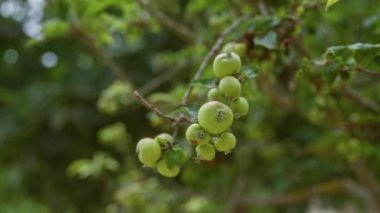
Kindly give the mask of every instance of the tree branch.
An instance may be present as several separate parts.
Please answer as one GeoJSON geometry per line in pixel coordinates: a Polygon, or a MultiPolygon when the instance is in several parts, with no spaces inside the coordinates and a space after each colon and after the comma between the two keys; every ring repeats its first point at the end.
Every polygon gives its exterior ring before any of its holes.
{"type": "Polygon", "coordinates": [[[374,201],[375,200],[377,204],[378,202],[378,207],[380,210],[380,186],[376,179],[375,175],[368,169],[366,164],[363,160],[359,159],[354,161],[350,162],[350,166],[351,168],[360,183],[361,182],[371,193],[374,201]]]}
{"type": "Polygon", "coordinates": [[[160,11],[157,10],[151,7],[150,3],[145,0],[137,0],[137,3],[158,20],[162,25],[175,33],[183,39],[190,42],[194,41],[194,33],[183,24],[179,23],[160,11]]]}
{"type": "Polygon", "coordinates": [[[134,96],[139,100],[141,104],[147,108],[148,110],[152,111],[158,116],[171,122],[172,122],[173,134],[172,133],[173,141],[164,149],[168,149],[174,146],[178,141],[177,142],[178,133],[180,126],[183,123],[193,123],[192,119],[182,114],[181,114],[177,117],[166,115],[153,104],[151,103],[147,100],[136,90],[134,92],[134,96]]]}
{"type": "Polygon", "coordinates": [[[356,70],[360,73],[362,73],[372,77],[376,79],[380,79],[380,72],[376,72],[365,68],[359,67],[357,67],[356,70]]]}
{"type": "Polygon", "coordinates": [[[256,197],[242,196],[241,202],[248,205],[267,206],[283,206],[306,202],[314,197],[329,196],[339,194],[348,193],[357,198],[361,200],[366,207],[369,212],[374,212],[380,208],[379,203],[372,195],[369,190],[352,180],[348,178],[342,178],[322,183],[297,191],[282,195],[275,196],[271,197],[256,197]]]}
{"type": "Polygon", "coordinates": [[[116,77],[125,82],[128,82],[133,88],[133,84],[131,80],[126,77],[125,72],[118,64],[118,63],[108,56],[98,47],[97,47],[95,39],[91,37],[82,31],[79,26],[72,26],[71,31],[71,35],[75,38],[79,40],[88,47],[95,56],[97,58],[110,68],[111,71],[116,77]]]}
{"type": "Polygon", "coordinates": [[[139,89],[137,90],[142,94],[144,95],[150,93],[165,82],[171,79],[172,78],[181,71],[188,66],[194,63],[194,61],[195,60],[191,59],[185,63],[170,70],[166,72],[166,71],[162,73],[162,74],[151,80],[139,89]]]}
{"type": "Polygon", "coordinates": [[[211,59],[213,58],[221,47],[224,41],[225,37],[245,21],[249,19],[250,15],[246,15],[241,17],[224,30],[217,40],[216,42],[203,60],[199,68],[195,74],[189,87],[183,97],[182,102],[183,105],[187,105],[192,92],[194,86],[193,82],[199,80],[201,76],[204,72],[206,67],[211,59]]]}
{"type": "Polygon", "coordinates": [[[262,0],[260,0],[258,3],[258,7],[260,12],[263,16],[267,18],[271,16],[270,15],[267,8],[265,4],[262,0]]]}
{"type": "Polygon", "coordinates": [[[178,120],[175,117],[166,115],[162,112],[155,106],[147,100],[136,90],[134,92],[134,96],[138,99],[143,106],[145,106],[148,110],[152,111],[158,116],[164,119],[168,120],[172,122],[176,122],[178,120]]]}
{"type": "Polygon", "coordinates": [[[335,180],[313,186],[299,191],[293,192],[283,195],[271,197],[249,197],[244,200],[246,203],[262,206],[276,206],[287,205],[304,202],[315,196],[321,196],[342,193],[345,191],[344,181],[340,180],[335,180]]]}
{"type": "Polygon", "coordinates": [[[364,97],[352,88],[348,86],[342,89],[343,96],[344,95],[354,102],[358,105],[375,113],[380,114],[380,106],[379,106],[374,102],[364,97]]]}

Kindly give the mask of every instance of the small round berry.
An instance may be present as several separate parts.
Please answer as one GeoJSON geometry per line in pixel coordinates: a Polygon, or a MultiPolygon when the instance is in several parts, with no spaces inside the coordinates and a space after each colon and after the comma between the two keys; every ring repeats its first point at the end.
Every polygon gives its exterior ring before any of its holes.
{"type": "Polygon", "coordinates": [[[241,57],[243,57],[246,53],[247,49],[247,45],[245,43],[239,42],[241,43],[237,43],[233,46],[233,50],[232,51],[239,55],[241,57]]]}
{"type": "Polygon", "coordinates": [[[138,157],[141,163],[148,167],[154,167],[156,163],[159,159],[161,156],[161,149],[159,144],[155,142],[156,141],[151,138],[144,138],[140,140],[137,145],[136,150],[138,153],[138,157]]]}
{"type": "Polygon", "coordinates": [[[229,42],[224,45],[222,49],[225,52],[233,52],[240,56],[240,57],[244,57],[246,53],[247,49],[247,45],[245,43],[241,42],[236,43],[234,42],[229,42]]]}
{"type": "Polygon", "coordinates": [[[222,78],[219,83],[219,89],[222,94],[227,98],[231,100],[234,100],[240,97],[241,93],[241,85],[239,81],[239,80],[234,77],[230,76],[228,76],[223,78],[222,78]]]}
{"type": "Polygon", "coordinates": [[[224,102],[224,98],[222,94],[218,88],[213,88],[209,90],[208,95],[208,101],[215,101],[224,102]]]}
{"type": "Polygon", "coordinates": [[[221,78],[225,76],[231,75],[236,72],[239,72],[241,68],[241,62],[240,58],[236,53],[230,52],[224,52],[226,53],[221,53],[218,55],[216,57],[213,64],[213,71],[217,78],[221,78]]]}
{"type": "Polygon", "coordinates": [[[230,128],[232,124],[233,120],[233,114],[230,108],[226,105],[217,101],[210,101],[201,106],[201,107],[198,112],[198,121],[201,127],[211,134],[218,134],[223,132],[230,128]]]}
{"type": "Polygon", "coordinates": [[[178,175],[180,171],[180,167],[177,165],[170,169],[167,164],[165,160],[165,159],[158,161],[156,168],[159,173],[164,176],[169,177],[174,177],[178,175]]]}
{"type": "Polygon", "coordinates": [[[203,160],[210,161],[214,159],[215,157],[216,152],[214,147],[210,144],[201,144],[196,147],[196,151],[198,159],[203,160]]]}
{"type": "Polygon", "coordinates": [[[198,124],[194,123],[187,128],[186,133],[186,138],[189,143],[194,145],[207,143],[209,142],[211,138],[208,132],[207,132],[198,124]]]}
{"type": "Polygon", "coordinates": [[[235,148],[236,144],[236,139],[234,135],[230,132],[223,132],[220,137],[214,141],[214,145],[216,150],[222,152],[228,153],[229,152],[233,149],[235,148]]]}
{"type": "Polygon", "coordinates": [[[164,146],[171,143],[173,139],[171,135],[167,133],[163,133],[159,134],[159,135],[155,137],[155,140],[159,145],[164,146]]]}
{"type": "Polygon", "coordinates": [[[248,102],[244,97],[240,97],[239,99],[235,101],[230,104],[230,105],[232,112],[233,110],[234,118],[239,118],[248,114],[249,110],[249,106],[248,102]]]}

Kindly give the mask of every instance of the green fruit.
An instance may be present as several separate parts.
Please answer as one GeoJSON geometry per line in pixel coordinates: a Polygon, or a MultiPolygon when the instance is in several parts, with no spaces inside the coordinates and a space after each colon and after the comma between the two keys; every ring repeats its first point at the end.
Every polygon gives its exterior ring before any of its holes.
{"type": "Polygon", "coordinates": [[[240,56],[241,57],[245,56],[247,49],[247,45],[245,43],[241,42],[237,43],[233,42],[228,42],[230,43],[226,43],[223,47],[223,52],[233,52],[240,56]]]}
{"type": "Polygon", "coordinates": [[[235,101],[230,104],[230,105],[232,112],[233,110],[234,118],[239,118],[248,114],[249,110],[249,106],[248,102],[244,97],[240,97],[239,99],[235,101]]]}
{"type": "Polygon", "coordinates": [[[239,72],[241,68],[241,62],[240,57],[235,53],[231,52],[227,52],[225,53],[221,53],[217,56],[216,57],[213,64],[213,71],[217,78],[221,78],[225,76],[231,75],[236,72],[239,72]]]}
{"type": "Polygon", "coordinates": [[[196,151],[198,159],[203,160],[210,161],[214,159],[215,157],[216,152],[214,147],[210,144],[201,144],[196,147],[196,151]]]}
{"type": "Polygon", "coordinates": [[[219,83],[219,89],[220,91],[226,98],[234,100],[235,99],[239,98],[241,94],[241,85],[239,81],[239,80],[234,77],[230,76],[228,76],[223,78],[222,78],[219,83]]]}
{"type": "Polygon", "coordinates": [[[218,134],[226,130],[231,126],[233,119],[230,108],[226,105],[217,101],[211,101],[201,106],[198,113],[198,119],[199,123],[201,126],[203,128],[208,132],[212,134],[218,134]]]}
{"type": "Polygon", "coordinates": [[[209,89],[208,96],[208,101],[218,101],[223,102],[224,100],[224,98],[222,94],[218,88],[214,88],[210,90],[209,89]]]}
{"type": "Polygon", "coordinates": [[[186,131],[186,137],[187,141],[191,144],[197,145],[198,144],[208,143],[210,140],[210,135],[198,124],[193,124],[189,126],[186,131]]]}
{"type": "Polygon", "coordinates": [[[159,173],[164,176],[169,177],[174,177],[178,175],[180,171],[180,167],[177,165],[176,165],[171,169],[168,167],[166,161],[163,159],[158,162],[156,168],[159,173]]]}
{"type": "Polygon", "coordinates": [[[162,133],[157,136],[155,138],[156,143],[157,143],[162,146],[164,146],[171,143],[173,139],[171,135],[166,133],[162,133]]]}
{"type": "Polygon", "coordinates": [[[222,49],[223,52],[229,52],[233,51],[233,47],[234,47],[236,43],[234,42],[229,42],[225,44],[222,49]]]}
{"type": "Polygon", "coordinates": [[[243,57],[246,53],[247,49],[247,45],[246,44],[241,42],[242,43],[236,43],[233,47],[232,51],[239,55],[241,57],[243,57]]]}
{"type": "Polygon", "coordinates": [[[225,132],[221,134],[221,135],[218,139],[214,141],[214,145],[216,150],[222,152],[228,152],[235,148],[236,144],[236,139],[234,135],[230,132],[225,132]]]}
{"type": "Polygon", "coordinates": [[[211,134],[218,134],[223,132],[228,129],[229,129],[232,124],[233,120],[233,115],[231,109],[226,105],[217,101],[210,101],[201,106],[201,107],[198,112],[198,121],[201,127],[211,134]]]}
{"type": "Polygon", "coordinates": [[[156,141],[150,138],[143,138],[138,142],[136,150],[138,153],[138,157],[141,163],[148,167],[154,167],[156,163],[161,156],[161,149],[159,144],[155,142],[156,141]]]}

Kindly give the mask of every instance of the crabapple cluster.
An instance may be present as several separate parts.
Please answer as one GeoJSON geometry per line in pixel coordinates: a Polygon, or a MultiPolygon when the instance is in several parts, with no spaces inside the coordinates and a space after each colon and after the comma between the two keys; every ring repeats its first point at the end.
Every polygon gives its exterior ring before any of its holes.
{"type": "Polygon", "coordinates": [[[174,177],[178,175],[180,171],[179,163],[175,163],[169,166],[167,162],[165,152],[165,148],[171,143],[173,139],[171,135],[166,133],[162,133],[157,136],[153,139],[154,138],[144,138],[140,140],[137,144],[136,151],[137,152],[139,161],[146,167],[154,168],[162,175],[168,177],[174,177]]]}
{"type": "Polygon", "coordinates": [[[227,153],[231,152],[236,147],[236,139],[234,135],[230,130],[233,120],[244,116],[248,113],[249,107],[247,100],[243,97],[241,97],[241,82],[235,77],[239,75],[241,67],[241,61],[239,55],[233,52],[224,52],[216,56],[213,65],[213,71],[218,80],[218,85],[214,88],[210,89],[208,93],[208,102],[202,105],[199,110],[197,115],[198,123],[191,124],[187,129],[186,134],[186,138],[188,142],[196,146],[197,159],[209,161],[214,159],[216,151],[227,153]]]}

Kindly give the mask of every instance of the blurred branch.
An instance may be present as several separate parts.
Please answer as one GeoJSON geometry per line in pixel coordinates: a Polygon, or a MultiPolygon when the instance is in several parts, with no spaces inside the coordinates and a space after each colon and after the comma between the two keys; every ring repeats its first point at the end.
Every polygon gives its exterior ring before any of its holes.
{"type": "Polygon", "coordinates": [[[96,44],[96,40],[84,32],[77,26],[72,26],[71,31],[71,35],[75,38],[79,40],[89,48],[96,57],[97,58],[110,68],[110,69],[116,77],[125,82],[128,82],[133,88],[133,84],[131,80],[127,78],[126,74],[125,76],[125,71],[119,66],[117,62],[116,62],[102,51],[96,44]]]}
{"type": "Polygon", "coordinates": [[[155,106],[147,100],[136,90],[134,92],[134,96],[139,100],[141,104],[147,108],[148,110],[152,111],[158,116],[164,119],[168,120],[172,122],[176,122],[177,119],[175,117],[166,115],[162,112],[155,106]]]}
{"type": "Polygon", "coordinates": [[[352,88],[348,86],[346,86],[346,87],[342,89],[342,93],[351,100],[358,105],[371,111],[375,113],[380,114],[380,107],[374,102],[370,100],[363,96],[355,90],[352,88]]]}
{"type": "Polygon", "coordinates": [[[262,206],[276,206],[287,205],[304,202],[315,196],[323,196],[336,194],[345,192],[345,181],[340,179],[318,184],[299,191],[293,192],[283,195],[276,196],[270,197],[247,197],[244,201],[250,204],[262,206]]]}
{"type": "Polygon", "coordinates": [[[249,19],[250,17],[249,15],[245,15],[236,20],[236,21],[226,28],[219,37],[216,42],[203,60],[199,68],[195,74],[189,87],[182,99],[182,104],[185,105],[187,104],[191,95],[194,86],[193,82],[199,80],[201,76],[204,72],[206,67],[211,59],[216,55],[218,51],[221,47],[224,41],[225,37],[245,21],[249,19]]]}
{"type": "Polygon", "coordinates": [[[251,205],[266,206],[281,206],[292,205],[298,203],[306,202],[314,197],[329,196],[339,194],[348,193],[357,198],[361,200],[366,207],[369,212],[377,212],[375,210],[380,208],[379,204],[370,194],[367,189],[356,183],[353,180],[344,178],[318,184],[299,191],[288,193],[288,194],[270,197],[246,197],[243,202],[251,205]]]}
{"type": "Polygon", "coordinates": [[[244,195],[244,189],[246,188],[247,184],[247,178],[245,175],[241,174],[237,179],[234,184],[229,194],[230,195],[229,199],[228,208],[229,206],[228,212],[245,212],[245,208],[244,210],[245,205],[241,205],[242,203],[240,202],[242,198],[244,195]]]}
{"type": "Polygon", "coordinates": [[[362,200],[363,204],[366,206],[367,212],[376,212],[376,210],[380,209],[379,202],[376,202],[376,201],[368,190],[364,187],[358,184],[353,181],[349,180],[347,180],[346,182],[345,180],[345,185],[347,192],[351,194],[361,200],[362,200]]]}
{"type": "Polygon", "coordinates": [[[258,7],[260,12],[263,16],[267,18],[271,16],[270,15],[267,8],[265,4],[262,0],[261,0],[259,1],[258,2],[258,7]]]}
{"type": "Polygon", "coordinates": [[[151,92],[164,83],[172,78],[177,74],[188,66],[194,63],[194,61],[195,60],[191,59],[186,62],[168,71],[165,71],[161,74],[155,78],[146,83],[146,84],[139,89],[137,90],[142,94],[144,95],[149,93],[151,92]]]}
{"type": "Polygon", "coordinates": [[[365,68],[359,67],[357,67],[356,70],[360,73],[362,73],[372,77],[376,79],[380,79],[380,72],[375,72],[365,68]]]}
{"type": "Polygon", "coordinates": [[[350,162],[350,166],[355,175],[360,183],[366,187],[371,193],[373,198],[378,205],[378,209],[380,209],[380,186],[376,179],[375,175],[369,169],[364,161],[360,159],[350,162]]]}
{"type": "Polygon", "coordinates": [[[262,74],[258,79],[257,77],[257,81],[261,89],[267,94],[272,97],[272,100],[277,104],[281,106],[290,111],[296,110],[297,106],[292,97],[289,93],[287,93],[285,89],[281,89],[278,85],[274,84],[270,84],[266,76],[262,74]]]}
{"type": "Polygon", "coordinates": [[[183,123],[193,123],[192,119],[182,114],[181,114],[177,117],[166,115],[153,104],[151,103],[147,100],[136,90],[134,92],[134,96],[139,100],[141,104],[147,108],[149,110],[154,112],[157,116],[172,122],[173,134],[172,133],[173,139],[173,141],[164,149],[168,149],[174,146],[177,142],[178,133],[180,125],[183,123]]]}
{"type": "Polygon", "coordinates": [[[169,29],[178,35],[183,39],[190,42],[194,41],[194,34],[189,28],[185,27],[185,25],[181,23],[179,23],[160,11],[153,8],[150,3],[146,0],[136,0],[138,4],[142,7],[153,16],[165,27],[169,29]]]}

